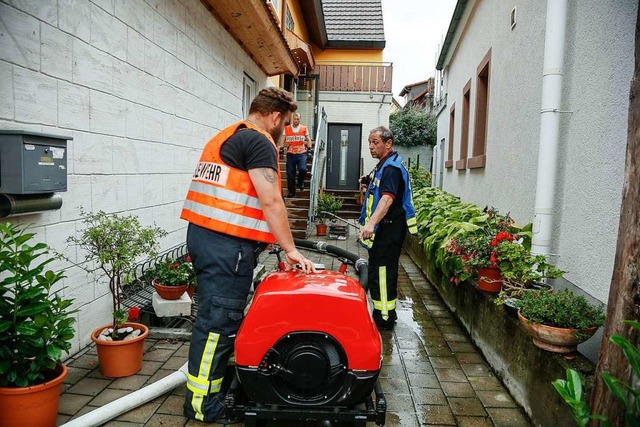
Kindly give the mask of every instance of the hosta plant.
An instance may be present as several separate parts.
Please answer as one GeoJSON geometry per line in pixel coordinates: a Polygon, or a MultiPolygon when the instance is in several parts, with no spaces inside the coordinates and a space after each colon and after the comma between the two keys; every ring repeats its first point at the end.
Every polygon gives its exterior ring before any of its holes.
{"type": "Polygon", "coordinates": [[[33,242],[35,233],[30,233],[24,228],[9,222],[0,225],[0,387],[25,387],[35,385],[50,380],[53,370],[61,363],[62,352],[69,351],[75,331],[72,326],[75,320],[71,308],[72,300],[61,298],[53,288],[64,276],[64,271],[53,271],[47,267],[56,259],[46,244],[33,242]]]}

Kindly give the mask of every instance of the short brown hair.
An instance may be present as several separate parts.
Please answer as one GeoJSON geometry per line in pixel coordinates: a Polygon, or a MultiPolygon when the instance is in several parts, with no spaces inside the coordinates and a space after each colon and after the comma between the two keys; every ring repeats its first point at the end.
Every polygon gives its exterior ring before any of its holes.
{"type": "Polygon", "coordinates": [[[283,114],[289,111],[293,112],[297,110],[297,105],[291,93],[283,89],[274,87],[270,87],[261,90],[251,103],[250,107],[249,114],[258,113],[265,115],[269,114],[275,111],[279,112],[283,114]]]}
{"type": "Polygon", "coordinates": [[[393,140],[394,139],[393,134],[389,129],[383,126],[380,126],[375,128],[370,131],[370,134],[379,133],[381,138],[383,142],[387,142],[389,140],[393,140]]]}

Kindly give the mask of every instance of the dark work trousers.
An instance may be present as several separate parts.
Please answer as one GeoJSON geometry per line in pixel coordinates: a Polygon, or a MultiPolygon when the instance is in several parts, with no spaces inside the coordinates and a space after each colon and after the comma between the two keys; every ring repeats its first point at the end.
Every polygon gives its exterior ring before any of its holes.
{"type": "Polygon", "coordinates": [[[254,265],[254,252],[258,243],[216,232],[189,223],[187,234],[187,247],[197,275],[198,309],[197,317],[193,327],[189,353],[187,391],[184,406],[184,414],[189,418],[211,423],[224,414],[223,401],[229,384],[223,382],[228,361],[233,349],[236,334],[242,320],[248,294],[251,288],[254,265]]]}
{"type": "Polygon", "coordinates": [[[307,153],[295,154],[287,153],[286,171],[287,177],[287,185],[289,194],[295,194],[296,190],[296,169],[298,170],[297,179],[297,187],[302,190],[304,185],[304,181],[306,177],[307,169],[307,153]]]}
{"type": "Polygon", "coordinates": [[[407,227],[405,219],[401,217],[391,222],[383,220],[379,225],[375,233],[373,244],[369,252],[368,279],[368,287],[374,306],[373,317],[375,322],[380,326],[388,326],[393,324],[397,318],[396,309],[397,289],[399,258],[407,227]]]}

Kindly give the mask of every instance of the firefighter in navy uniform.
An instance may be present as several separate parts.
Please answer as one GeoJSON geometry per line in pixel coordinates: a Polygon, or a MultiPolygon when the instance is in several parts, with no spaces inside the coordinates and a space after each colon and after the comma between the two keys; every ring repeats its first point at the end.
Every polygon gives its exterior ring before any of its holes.
{"type": "Polygon", "coordinates": [[[367,186],[365,197],[359,222],[361,227],[359,234],[360,243],[369,251],[368,286],[374,306],[373,317],[378,329],[392,329],[397,318],[396,307],[399,258],[406,231],[417,235],[417,225],[412,200],[411,186],[408,173],[398,153],[393,150],[393,136],[390,130],[384,127],[378,127],[371,131],[369,137],[369,149],[373,158],[380,159],[370,176],[361,178],[360,183],[367,186]]]}
{"type": "Polygon", "coordinates": [[[288,222],[286,209],[282,198],[277,146],[274,141],[281,137],[285,124],[297,107],[290,93],[278,88],[268,88],[260,91],[251,104],[248,119],[224,129],[206,144],[191,182],[181,217],[189,222],[187,233],[187,247],[197,274],[199,302],[198,313],[193,328],[189,353],[187,388],[184,411],[186,417],[206,422],[223,422],[225,387],[223,381],[227,364],[234,345],[235,336],[243,318],[243,313],[252,282],[257,245],[278,242],[286,255],[287,268],[299,263],[304,272],[315,271],[314,265],[295,248],[288,222]]]}

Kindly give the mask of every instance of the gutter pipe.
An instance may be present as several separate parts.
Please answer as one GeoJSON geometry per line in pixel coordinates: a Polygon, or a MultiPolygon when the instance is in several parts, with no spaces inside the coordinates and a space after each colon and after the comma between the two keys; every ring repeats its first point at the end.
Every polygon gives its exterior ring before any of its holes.
{"type": "Polygon", "coordinates": [[[568,0],[547,0],[547,11],[542,89],[540,131],[536,193],[534,209],[532,253],[549,256],[553,229],[555,189],[557,170],[557,159],[559,140],[560,112],[565,43],[568,0]]]}
{"type": "Polygon", "coordinates": [[[60,427],[92,427],[99,426],[114,418],[156,398],[182,384],[186,383],[188,370],[187,369],[188,363],[186,363],[175,372],[141,389],[126,395],[118,399],[64,424],[60,427]]]}

